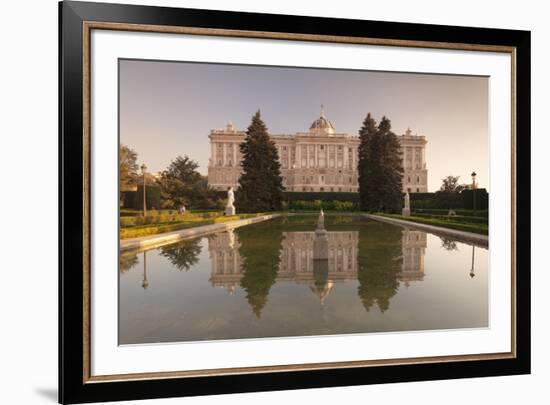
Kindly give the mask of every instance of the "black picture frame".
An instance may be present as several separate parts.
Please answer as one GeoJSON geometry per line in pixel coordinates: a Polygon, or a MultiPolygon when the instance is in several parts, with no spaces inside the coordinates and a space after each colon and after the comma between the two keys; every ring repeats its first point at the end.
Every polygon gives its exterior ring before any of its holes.
{"type": "Polygon", "coordinates": [[[59,402],[76,403],[232,393],[372,384],[522,374],[530,373],[530,279],[530,31],[371,21],[219,11],[65,1],[59,4],[59,183],[59,236],[59,402]],[[89,326],[82,315],[88,310],[83,300],[87,285],[82,269],[85,258],[85,201],[83,191],[89,186],[84,175],[86,147],[83,140],[84,114],[84,80],[83,67],[84,25],[86,21],[164,26],[189,27],[350,37],[514,47],[516,62],[515,76],[516,186],[516,241],[515,327],[516,349],[514,358],[384,365],[378,366],[268,372],[244,374],[214,375],[189,378],[180,377],[88,382],[84,373],[85,329],[89,326]]]}

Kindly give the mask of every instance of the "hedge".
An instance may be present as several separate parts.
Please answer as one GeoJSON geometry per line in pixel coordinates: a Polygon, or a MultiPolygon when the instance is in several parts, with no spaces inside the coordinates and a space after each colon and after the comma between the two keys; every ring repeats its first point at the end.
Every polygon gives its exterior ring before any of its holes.
{"type": "Polygon", "coordinates": [[[322,209],[326,211],[351,211],[355,210],[356,205],[352,202],[348,201],[333,201],[335,200],[323,201],[319,200],[309,201],[298,200],[289,202],[288,209],[302,211],[318,211],[322,209]]]}
{"type": "MultiPolygon", "coordinates": [[[[143,185],[138,185],[137,191],[126,191],[122,192],[122,198],[123,208],[127,208],[139,210],[143,210],[143,185]]],[[[161,208],[160,197],[160,189],[158,186],[146,185],[146,199],[147,209],[157,209],[157,210],[161,208]]]]}
{"type": "Polygon", "coordinates": [[[200,226],[226,222],[234,220],[250,218],[263,215],[263,213],[258,213],[256,214],[242,214],[228,217],[222,216],[214,218],[198,219],[189,221],[155,224],[150,224],[120,229],[120,239],[125,239],[158,234],[200,226]]]}
{"type": "Polygon", "coordinates": [[[179,222],[188,222],[212,218],[216,218],[222,216],[221,212],[186,213],[182,214],[179,214],[175,211],[171,211],[175,214],[161,213],[159,214],[154,211],[149,211],[146,216],[120,216],[120,227],[123,228],[138,226],[143,225],[179,222]]]}
{"type": "Polygon", "coordinates": [[[480,224],[462,223],[428,218],[424,218],[413,216],[404,216],[400,215],[390,214],[377,213],[377,215],[409,221],[414,222],[430,225],[438,226],[446,228],[487,235],[488,233],[488,225],[484,224],[480,224]]]}
{"type": "MultiPolygon", "coordinates": [[[[488,218],[488,210],[476,210],[475,212],[472,210],[459,209],[455,209],[455,214],[459,216],[472,216],[488,218]]],[[[421,214],[438,215],[447,216],[450,209],[413,209],[413,214],[421,214]]]]}
{"type": "MultiPolygon", "coordinates": [[[[410,193],[411,209],[473,209],[473,199],[472,190],[464,190],[460,193],[437,192],[433,193],[410,193]]],[[[476,203],[476,210],[488,210],[488,194],[485,188],[475,189],[476,203]]]]}
{"type": "Polygon", "coordinates": [[[355,192],[288,192],[284,192],[283,195],[285,200],[290,202],[299,201],[313,201],[317,200],[328,201],[333,201],[350,202],[358,204],[360,200],[359,197],[359,193],[355,192]]]}
{"type": "Polygon", "coordinates": [[[428,218],[439,220],[445,220],[453,222],[467,223],[471,223],[488,224],[488,217],[467,216],[463,216],[457,215],[453,216],[443,215],[437,215],[414,212],[413,214],[415,217],[428,218]]]}

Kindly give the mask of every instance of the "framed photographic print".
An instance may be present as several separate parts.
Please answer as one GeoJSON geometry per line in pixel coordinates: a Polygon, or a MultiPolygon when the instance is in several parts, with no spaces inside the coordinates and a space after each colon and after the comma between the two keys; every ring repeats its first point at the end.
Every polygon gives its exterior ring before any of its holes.
{"type": "Polygon", "coordinates": [[[521,31],[62,1],[60,9],[60,403],[73,403],[519,374],[530,373],[530,32],[521,31]]]}

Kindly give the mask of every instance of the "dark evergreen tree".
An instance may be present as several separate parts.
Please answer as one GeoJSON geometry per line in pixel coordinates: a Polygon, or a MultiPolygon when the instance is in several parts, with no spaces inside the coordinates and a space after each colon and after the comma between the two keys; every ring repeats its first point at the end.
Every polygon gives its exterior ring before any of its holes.
{"type": "Polygon", "coordinates": [[[259,111],[253,117],[244,141],[240,146],[240,150],[243,157],[241,163],[243,171],[239,180],[239,188],[236,193],[235,206],[239,212],[260,212],[280,210],[282,206],[283,190],[278,154],[275,144],[270,138],[259,111]]]}
{"type": "Polygon", "coordinates": [[[372,140],[377,131],[376,122],[372,117],[370,113],[368,113],[359,132],[360,144],[358,150],[358,161],[360,204],[361,210],[370,211],[375,209],[375,203],[374,198],[376,191],[373,187],[372,178],[374,163],[371,154],[372,140]]]}
{"type": "Polygon", "coordinates": [[[402,207],[403,201],[402,183],[403,169],[401,147],[398,138],[391,130],[391,121],[384,116],[380,122],[378,128],[381,154],[380,157],[380,173],[381,177],[380,182],[380,195],[379,210],[386,212],[400,212],[402,207]]]}
{"type": "Polygon", "coordinates": [[[361,210],[373,211],[399,212],[402,205],[402,180],[403,170],[400,145],[398,138],[391,130],[391,121],[384,116],[377,127],[369,112],[359,133],[360,137],[359,158],[358,168],[359,172],[359,186],[361,210]]]}

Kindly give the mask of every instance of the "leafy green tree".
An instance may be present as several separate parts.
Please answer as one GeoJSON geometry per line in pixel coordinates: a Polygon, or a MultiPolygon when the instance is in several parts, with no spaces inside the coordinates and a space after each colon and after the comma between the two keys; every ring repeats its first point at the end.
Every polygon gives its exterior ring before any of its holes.
{"type": "Polygon", "coordinates": [[[372,179],[374,162],[371,156],[372,140],[377,131],[376,121],[372,117],[370,113],[368,113],[359,132],[360,143],[358,151],[358,156],[359,160],[358,165],[359,179],[360,205],[361,210],[369,211],[375,208],[375,200],[376,191],[373,187],[372,179]]]}
{"type": "Polygon", "coordinates": [[[137,184],[138,174],[137,153],[126,145],[120,144],[119,151],[119,171],[120,191],[127,191],[132,189],[137,184]]]}
{"type": "Polygon", "coordinates": [[[239,147],[243,158],[241,163],[243,171],[239,181],[239,188],[236,193],[236,199],[235,204],[238,211],[243,212],[259,212],[280,210],[282,206],[283,194],[283,189],[277,150],[275,144],[269,137],[266,125],[262,120],[259,109],[253,117],[244,141],[239,147]]]}
{"type": "Polygon", "coordinates": [[[177,209],[183,205],[192,208],[214,208],[218,206],[217,199],[214,190],[210,189],[205,178],[197,170],[199,166],[197,162],[191,159],[187,156],[182,157],[178,156],[161,175],[159,182],[161,190],[161,197],[163,208],[177,209]]]}
{"type": "Polygon", "coordinates": [[[359,186],[361,209],[371,211],[379,211],[394,212],[400,210],[402,202],[402,180],[403,170],[400,143],[397,137],[391,130],[391,121],[384,116],[377,127],[369,112],[359,133],[360,137],[359,160],[358,168],[359,172],[359,186]]]}
{"type": "Polygon", "coordinates": [[[460,176],[454,176],[450,175],[442,179],[442,184],[439,191],[443,192],[452,193],[459,193],[467,187],[458,183],[460,176]]]}

